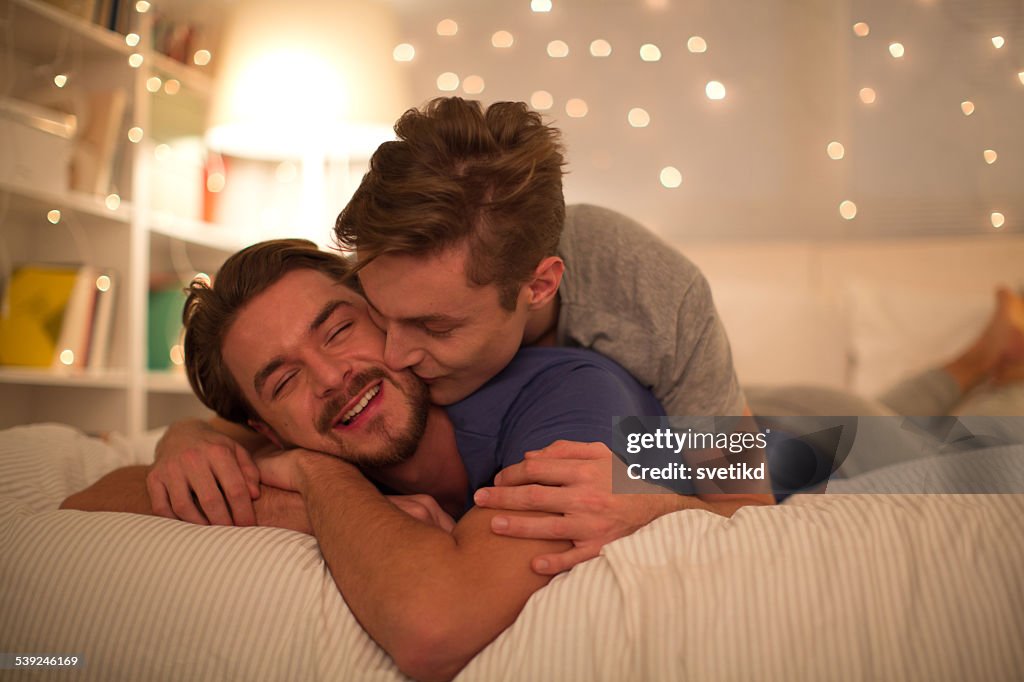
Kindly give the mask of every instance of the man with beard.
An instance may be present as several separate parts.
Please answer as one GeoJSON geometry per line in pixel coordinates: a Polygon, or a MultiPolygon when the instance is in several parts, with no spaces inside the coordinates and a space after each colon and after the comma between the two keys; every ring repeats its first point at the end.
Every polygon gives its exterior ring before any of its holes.
{"type": "MultiPolygon", "coordinates": [[[[348,269],[344,260],[300,239],[257,243],[228,259],[213,286],[195,282],[186,305],[186,368],[195,393],[224,420],[249,426],[286,452],[257,459],[262,482],[280,489],[281,504],[265,509],[274,524],[299,529],[307,519],[335,581],[358,620],[405,673],[420,679],[448,679],[513,621],[531,594],[551,579],[531,571],[530,559],[539,552],[564,551],[567,541],[506,538],[490,532],[494,510],[472,508],[446,533],[443,514],[433,509],[428,524],[403,513],[379,491],[428,494],[455,516],[468,508],[473,492],[526,453],[562,437],[610,444],[613,415],[664,414],[658,402],[618,365],[590,351],[542,348],[525,350],[501,373],[466,400],[444,409],[430,404],[424,384],[410,372],[390,370],[383,362],[384,336],[370,318],[365,300],[347,285],[348,269]]],[[[64,502],[64,508],[153,513],[144,493],[145,470],[116,473],[64,502]]]]}

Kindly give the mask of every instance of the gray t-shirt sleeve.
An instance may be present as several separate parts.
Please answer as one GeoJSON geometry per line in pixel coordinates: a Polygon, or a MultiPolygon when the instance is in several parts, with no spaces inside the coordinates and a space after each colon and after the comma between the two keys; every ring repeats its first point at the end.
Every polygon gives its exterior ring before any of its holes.
{"type": "Polygon", "coordinates": [[[561,345],[589,347],[619,362],[643,385],[650,387],[669,415],[741,415],[746,403],[734,371],[728,339],[715,308],[708,283],[697,267],[680,253],[635,221],[614,211],[587,205],[568,206],[565,229],[558,250],[567,267],[561,288],[558,339],[561,345]]]}

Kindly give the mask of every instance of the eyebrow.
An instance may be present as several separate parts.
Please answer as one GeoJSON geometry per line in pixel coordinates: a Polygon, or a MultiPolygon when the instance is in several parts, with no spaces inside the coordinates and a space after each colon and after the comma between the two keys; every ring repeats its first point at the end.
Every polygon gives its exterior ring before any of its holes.
{"type": "MultiPolygon", "coordinates": [[[[466,318],[443,314],[437,313],[433,314],[411,317],[399,318],[395,321],[403,323],[422,324],[440,322],[454,324],[460,324],[465,322],[466,318]]],[[[372,311],[381,317],[387,318],[372,302],[368,296],[364,296],[367,304],[372,311]]]]}
{"type": "MultiPolygon", "coordinates": [[[[341,306],[353,306],[350,301],[337,299],[330,301],[324,305],[308,327],[307,334],[311,335],[317,331],[331,316],[341,306]]],[[[260,395],[267,380],[285,361],[284,356],[275,356],[254,375],[253,384],[256,394],[260,395]]]]}

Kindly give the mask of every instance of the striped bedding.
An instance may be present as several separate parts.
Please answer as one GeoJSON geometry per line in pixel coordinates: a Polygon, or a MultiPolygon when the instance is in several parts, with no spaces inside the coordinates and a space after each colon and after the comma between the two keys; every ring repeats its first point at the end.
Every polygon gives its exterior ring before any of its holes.
{"type": "MultiPolygon", "coordinates": [[[[463,680],[663,680],[830,679],[1012,680],[1024,675],[1024,495],[842,495],[798,496],[774,509],[742,509],[731,520],[698,511],[673,514],[606,548],[603,555],[558,578],[531,599],[518,620],[460,674],[463,680]]],[[[86,666],[73,670],[0,670],[0,679],[140,680],[403,680],[389,659],[363,632],[338,594],[312,538],[279,529],[197,527],[158,518],[55,510],[61,499],[116,466],[137,463],[147,455],[89,438],[62,425],[39,425],[0,432],[0,653],[80,655],[86,666]]],[[[1020,451],[993,455],[1021,462],[1020,451]]]]}

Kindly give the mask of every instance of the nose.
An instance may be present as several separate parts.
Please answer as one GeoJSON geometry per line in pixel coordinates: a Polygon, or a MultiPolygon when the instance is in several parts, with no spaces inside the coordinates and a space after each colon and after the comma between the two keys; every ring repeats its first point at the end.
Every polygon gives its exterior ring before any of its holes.
{"type": "Polygon", "coordinates": [[[387,331],[385,340],[384,357],[385,364],[393,371],[400,371],[417,365],[423,360],[425,353],[402,332],[393,325],[387,331]]]}
{"type": "Polygon", "coordinates": [[[344,388],[351,369],[350,363],[345,359],[322,352],[314,352],[307,360],[307,369],[313,389],[318,397],[326,397],[344,388]]]}

